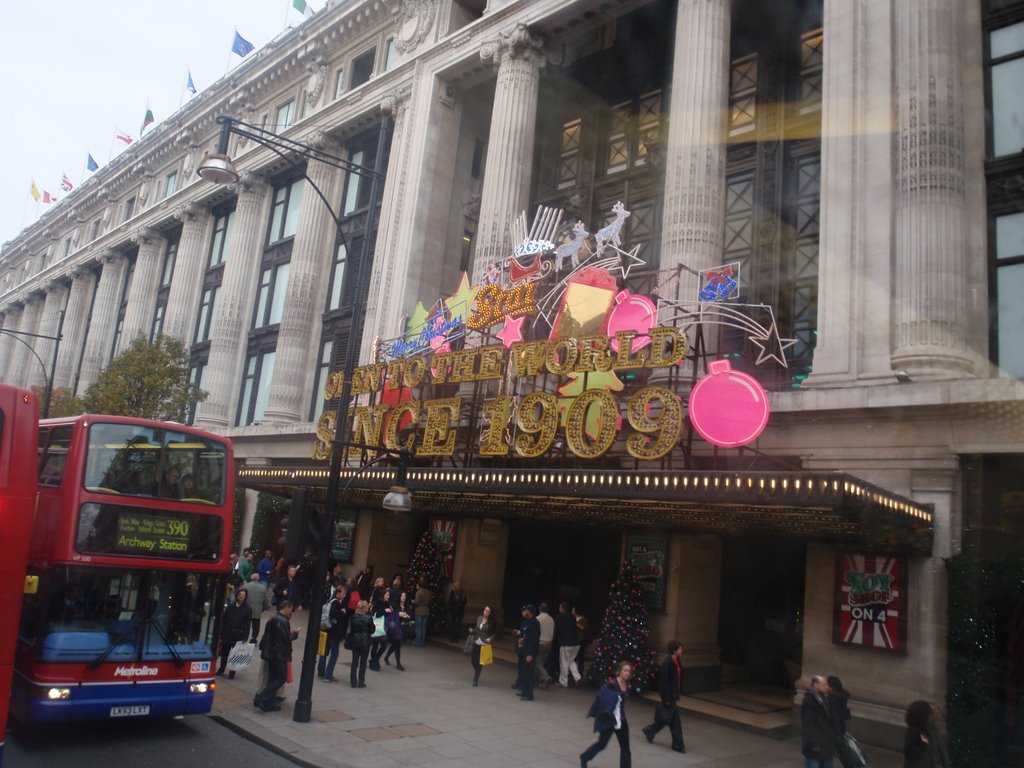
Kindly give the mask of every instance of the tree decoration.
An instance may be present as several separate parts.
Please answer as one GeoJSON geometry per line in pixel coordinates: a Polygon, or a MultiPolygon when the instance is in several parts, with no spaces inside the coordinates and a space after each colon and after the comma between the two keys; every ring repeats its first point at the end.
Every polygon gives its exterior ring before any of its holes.
{"type": "Polygon", "coordinates": [[[424,531],[410,559],[405,576],[405,587],[407,591],[407,605],[411,605],[415,592],[414,586],[423,582],[432,594],[429,627],[432,632],[444,633],[447,626],[447,612],[441,592],[441,572],[438,548],[430,531],[424,531]]]}
{"type": "Polygon", "coordinates": [[[588,673],[588,681],[595,686],[602,685],[615,674],[615,665],[622,660],[630,661],[634,666],[634,672],[630,684],[631,693],[641,693],[654,682],[656,653],[646,645],[650,632],[647,621],[647,611],[641,587],[632,564],[627,561],[622,564],[620,574],[611,585],[609,595],[609,604],[605,612],[601,627],[601,633],[594,642],[594,659],[588,673]]]}

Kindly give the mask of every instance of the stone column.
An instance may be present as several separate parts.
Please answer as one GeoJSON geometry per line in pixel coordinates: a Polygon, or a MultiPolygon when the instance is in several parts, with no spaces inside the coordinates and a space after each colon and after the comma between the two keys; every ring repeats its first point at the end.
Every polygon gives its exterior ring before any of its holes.
{"type": "Polygon", "coordinates": [[[239,394],[240,376],[246,350],[245,340],[252,311],[252,296],[258,275],[265,225],[265,206],[268,188],[265,182],[252,175],[247,175],[240,183],[229,255],[224,270],[220,302],[210,346],[209,361],[204,380],[204,388],[209,394],[196,421],[197,426],[209,429],[224,429],[234,422],[234,408],[239,394]]]}
{"type": "Polygon", "coordinates": [[[975,368],[967,348],[965,205],[963,101],[960,60],[961,43],[959,3],[955,0],[917,0],[895,4],[895,71],[897,87],[897,124],[895,192],[895,257],[892,334],[893,338],[892,369],[905,369],[918,378],[950,378],[972,373],[975,368]]]}
{"type": "Polygon", "coordinates": [[[77,384],[77,394],[82,395],[95,380],[101,371],[110,360],[111,342],[115,328],[118,310],[118,301],[127,270],[127,261],[123,255],[109,250],[100,258],[103,266],[97,287],[77,384]]]}
{"type": "Polygon", "coordinates": [[[408,300],[408,277],[416,268],[413,257],[421,246],[414,242],[418,209],[421,203],[420,196],[413,193],[423,165],[416,166],[416,160],[423,160],[428,154],[421,145],[412,142],[421,136],[410,124],[410,117],[416,114],[412,107],[416,102],[416,91],[424,86],[419,82],[416,89],[396,91],[383,100],[381,110],[392,117],[392,136],[377,231],[372,268],[369,279],[359,361],[373,360],[375,339],[392,337],[397,318],[405,311],[408,300]]]}
{"type": "Polygon", "coordinates": [[[54,388],[69,388],[73,385],[74,377],[86,338],[88,318],[93,293],[96,287],[96,275],[90,270],[79,268],[71,272],[72,280],[69,293],[62,340],[59,348],[57,366],[54,379],[54,388]]]}
{"type": "MultiPolygon", "coordinates": [[[[324,293],[322,287],[330,272],[336,227],[327,206],[312,189],[307,189],[301,202],[298,227],[294,240],[282,318],[279,327],[275,366],[264,418],[266,422],[289,423],[306,420],[311,396],[310,388],[318,349],[324,293]]],[[[333,199],[331,192],[336,174],[334,168],[322,162],[309,161],[306,171],[309,181],[321,189],[328,199],[333,199]]],[[[323,144],[321,139],[315,146],[323,144]]]]}
{"type": "Polygon", "coordinates": [[[164,326],[164,334],[190,345],[193,337],[209,246],[209,228],[211,217],[209,210],[197,204],[190,203],[175,211],[174,217],[182,221],[182,233],[179,243],[175,270],[169,293],[164,326]]]}
{"type": "Polygon", "coordinates": [[[138,243],[139,248],[128,296],[123,327],[118,342],[118,349],[113,352],[116,355],[128,348],[139,335],[148,339],[151,332],[161,274],[162,261],[166,252],[167,240],[150,229],[140,229],[131,236],[132,241],[138,243]]]}
{"type": "MultiPolygon", "coordinates": [[[[41,315],[38,333],[42,335],[56,337],[60,320],[60,314],[67,302],[69,294],[68,287],[65,282],[56,280],[47,285],[45,299],[41,315]]],[[[26,380],[30,386],[35,385],[45,386],[46,381],[49,376],[53,361],[55,342],[51,340],[39,338],[34,340],[33,345],[43,364],[45,371],[38,364],[30,367],[27,373],[26,380]]]]}
{"type": "Polygon", "coordinates": [[[813,370],[803,386],[848,386],[853,380],[892,380],[890,361],[890,312],[893,192],[892,188],[893,156],[891,129],[893,110],[891,72],[893,67],[892,12],[890,4],[826,0],[824,8],[824,49],[821,158],[821,190],[818,321],[813,370]]]}
{"type": "MultiPolygon", "coordinates": [[[[725,171],[730,43],[730,0],[680,0],[677,8],[672,83],[668,115],[668,136],[666,149],[663,218],[660,261],[663,270],[685,265],[693,269],[701,269],[721,264],[723,257],[725,199],[725,171]]],[[[684,271],[678,293],[682,301],[697,301],[697,278],[684,271]]]]}
{"type": "MultiPolygon", "coordinates": [[[[19,335],[11,359],[10,367],[7,376],[9,383],[26,386],[33,367],[38,370],[39,364],[30,350],[36,350],[38,340],[30,336],[19,335]]],[[[18,330],[24,333],[37,333],[43,305],[42,295],[33,294],[26,297],[21,319],[18,330]]]]}
{"type": "Polygon", "coordinates": [[[543,40],[533,35],[525,24],[518,24],[481,49],[482,60],[493,64],[497,70],[495,90],[472,274],[474,285],[481,284],[487,265],[511,255],[513,245],[510,240],[509,225],[528,206],[533,160],[540,75],[545,58],[542,52],[543,40]]]}
{"type": "MultiPolygon", "coordinates": [[[[10,366],[16,347],[20,345],[15,336],[5,334],[0,336],[0,378],[7,383],[13,383],[10,374],[11,370],[10,366]]],[[[20,327],[20,322],[23,315],[23,306],[19,304],[7,305],[4,318],[3,329],[9,331],[18,331],[20,327]]]]}

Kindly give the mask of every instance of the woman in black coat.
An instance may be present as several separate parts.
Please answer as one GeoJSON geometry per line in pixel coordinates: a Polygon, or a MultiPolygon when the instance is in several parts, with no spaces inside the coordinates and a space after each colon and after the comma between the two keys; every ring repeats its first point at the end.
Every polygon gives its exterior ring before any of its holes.
{"type": "Polygon", "coordinates": [[[374,630],[374,623],[369,614],[369,605],[364,599],[357,604],[355,611],[349,622],[349,644],[352,655],[350,678],[352,688],[365,687],[365,675],[371,640],[371,636],[374,630]]]}
{"type": "MultiPolygon", "coordinates": [[[[238,642],[245,642],[248,636],[252,618],[252,610],[247,600],[248,592],[244,587],[235,590],[235,601],[226,607],[222,616],[221,631],[221,644],[220,663],[216,674],[223,677],[231,649],[238,642]]],[[[235,671],[231,670],[228,675],[229,679],[234,679],[235,671]]]]}
{"type": "Polygon", "coordinates": [[[470,635],[475,635],[474,642],[471,653],[471,662],[474,672],[472,686],[476,688],[481,672],[480,655],[482,646],[491,645],[496,630],[495,621],[492,616],[492,610],[490,606],[484,606],[481,616],[476,619],[475,625],[468,630],[470,635]]]}

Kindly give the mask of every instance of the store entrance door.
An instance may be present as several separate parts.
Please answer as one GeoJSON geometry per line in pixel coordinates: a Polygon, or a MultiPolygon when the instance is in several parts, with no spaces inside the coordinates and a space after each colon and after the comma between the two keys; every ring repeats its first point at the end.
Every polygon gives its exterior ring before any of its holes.
{"type": "Polygon", "coordinates": [[[806,544],[788,537],[728,537],[723,540],[723,558],[719,631],[724,684],[750,682],[789,688],[800,674],[806,554],[806,544]]]}
{"type": "Polygon", "coordinates": [[[589,619],[592,627],[597,627],[607,604],[608,588],[618,573],[621,553],[621,533],[618,529],[544,523],[523,522],[510,525],[503,598],[505,610],[504,627],[517,627],[520,620],[519,609],[524,603],[548,602],[553,616],[561,599],[577,606],[578,611],[589,619]]]}

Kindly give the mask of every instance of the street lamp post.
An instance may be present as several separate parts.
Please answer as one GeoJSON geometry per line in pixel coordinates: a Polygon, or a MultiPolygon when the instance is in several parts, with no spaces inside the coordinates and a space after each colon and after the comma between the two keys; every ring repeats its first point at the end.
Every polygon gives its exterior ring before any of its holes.
{"type": "Polygon", "coordinates": [[[62,333],[65,311],[61,310],[58,316],[58,324],[56,336],[4,329],[0,329],[0,335],[6,335],[24,345],[35,358],[41,367],[44,380],[44,398],[40,418],[48,418],[52,395],[60,342],[63,338],[62,333]],[[32,345],[25,341],[22,336],[47,340],[54,342],[54,347],[50,363],[49,374],[44,363],[32,345]]]}
{"type": "MultiPolygon", "coordinates": [[[[381,123],[373,169],[334,156],[327,152],[227,116],[220,116],[221,131],[216,152],[205,157],[196,173],[205,180],[220,184],[236,183],[240,177],[227,153],[230,135],[235,134],[271,150],[297,168],[301,168],[306,180],[323,202],[335,223],[338,236],[343,236],[342,220],[323,192],[309,176],[296,157],[322,162],[332,167],[369,179],[371,184],[365,234],[362,243],[360,267],[357,272],[352,315],[343,371],[343,381],[336,412],[335,437],[331,446],[327,487],[321,525],[321,538],[313,581],[308,623],[299,690],[293,714],[295,722],[310,722],[312,706],[311,698],[316,660],[321,610],[324,599],[324,578],[330,553],[331,535],[338,508],[339,482],[345,443],[352,374],[357,362],[358,342],[362,332],[365,283],[375,239],[377,212],[383,189],[384,166],[390,137],[390,117],[384,116],[381,123]]],[[[376,463],[389,456],[400,455],[397,486],[403,485],[406,456],[398,452],[364,445],[382,453],[370,463],[376,463]]],[[[384,504],[395,494],[393,508],[408,509],[408,501],[399,504],[400,493],[393,487],[384,504]]],[[[345,486],[345,493],[358,475],[358,471],[345,486]]]]}

